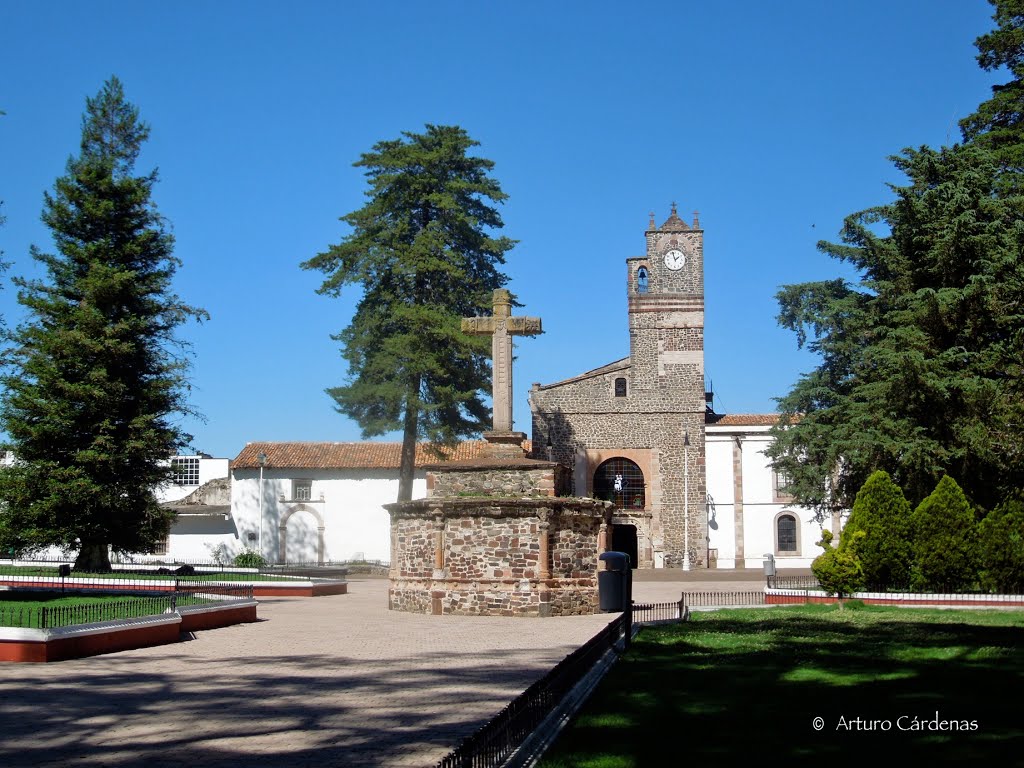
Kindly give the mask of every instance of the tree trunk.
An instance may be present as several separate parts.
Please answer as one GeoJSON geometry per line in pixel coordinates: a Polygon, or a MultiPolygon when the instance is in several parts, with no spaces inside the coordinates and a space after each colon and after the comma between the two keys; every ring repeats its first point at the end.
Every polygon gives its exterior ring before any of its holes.
{"type": "Polygon", "coordinates": [[[83,542],[74,565],[74,572],[108,573],[112,571],[109,558],[108,547],[107,543],[91,543],[83,542]]]}
{"type": "Polygon", "coordinates": [[[415,460],[418,420],[418,408],[419,376],[410,387],[410,395],[407,399],[404,421],[404,429],[400,468],[399,488],[397,501],[411,501],[415,469],[415,460]]]}

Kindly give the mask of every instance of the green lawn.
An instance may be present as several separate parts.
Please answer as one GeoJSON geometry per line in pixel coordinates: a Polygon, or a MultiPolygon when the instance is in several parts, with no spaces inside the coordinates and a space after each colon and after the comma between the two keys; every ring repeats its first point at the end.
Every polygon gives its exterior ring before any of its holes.
{"type": "Polygon", "coordinates": [[[907,609],[853,605],[841,611],[832,606],[803,606],[694,613],[688,624],[642,629],[628,654],[618,661],[593,696],[540,763],[541,768],[639,768],[684,765],[817,766],[859,765],[871,768],[895,758],[907,764],[1024,765],[1024,717],[1018,697],[1024,686],[1024,612],[907,609]]]}
{"type": "MultiPolygon", "coordinates": [[[[68,626],[74,624],[137,617],[163,613],[169,605],[167,598],[114,595],[63,596],[13,592],[3,594],[0,604],[0,626],[38,628],[44,626],[43,609],[47,612],[46,626],[68,626]]],[[[211,599],[189,595],[179,595],[175,603],[180,606],[208,603],[211,599]]]]}

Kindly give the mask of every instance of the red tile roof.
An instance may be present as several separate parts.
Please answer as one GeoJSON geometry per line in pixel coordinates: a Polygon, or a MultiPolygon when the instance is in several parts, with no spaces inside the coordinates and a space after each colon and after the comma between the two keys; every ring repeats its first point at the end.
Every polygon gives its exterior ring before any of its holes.
{"type": "MultiPolygon", "coordinates": [[[[267,456],[265,467],[270,468],[316,469],[396,469],[400,468],[401,442],[367,442],[254,442],[247,445],[231,463],[231,469],[259,469],[258,457],[262,452],[267,456]]],[[[433,464],[448,460],[468,460],[480,458],[484,456],[485,441],[465,441],[450,449],[441,449],[440,455],[433,451],[428,444],[417,444],[416,467],[433,464]]],[[[530,441],[524,441],[524,449],[530,451],[530,441]]]]}
{"type": "Polygon", "coordinates": [[[707,419],[707,424],[719,426],[773,426],[779,422],[780,414],[733,414],[717,415],[711,416],[710,414],[707,419]]]}

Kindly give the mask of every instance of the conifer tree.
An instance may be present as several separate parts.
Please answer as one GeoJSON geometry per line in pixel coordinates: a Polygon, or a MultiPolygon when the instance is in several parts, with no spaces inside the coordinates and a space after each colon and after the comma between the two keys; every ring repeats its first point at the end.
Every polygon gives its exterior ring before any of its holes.
{"type": "Polygon", "coordinates": [[[853,508],[840,536],[840,550],[852,546],[852,541],[857,540],[856,550],[862,567],[867,589],[880,591],[892,588],[904,588],[909,585],[911,557],[911,507],[900,489],[886,472],[880,470],[873,473],[858,492],[853,508]]]}
{"type": "Polygon", "coordinates": [[[980,558],[977,523],[970,504],[962,489],[951,476],[946,475],[939,482],[933,492],[918,505],[913,514],[912,524],[913,548],[912,585],[915,589],[949,592],[957,592],[974,587],[978,581],[980,558]]]}
{"type": "Polygon", "coordinates": [[[786,286],[779,294],[781,324],[797,333],[798,343],[821,355],[820,365],[802,377],[779,402],[783,417],[769,453],[777,469],[787,472],[794,497],[822,514],[850,507],[859,488],[877,467],[886,470],[914,505],[922,500],[945,472],[962,477],[969,495],[984,507],[992,507],[1012,489],[1024,486],[1024,362],[1024,197],[997,195],[998,164],[986,149],[967,145],[940,150],[906,150],[894,160],[909,182],[893,188],[897,200],[847,217],[840,244],[821,242],[818,249],[858,270],[860,283],[835,280],[786,286]]]}
{"type": "Polygon", "coordinates": [[[1024,174],[1024,0],[989,0],[995,10],[993,18],[997,25],[994,30],[979,37],[975,43],[979,53],[976,60],[983,69],[992,72],[1006,68],[1010,78],[1007,82],[993,85],[991,98],[980,104],[976,111],[960,122],[964,139],[991,149],[1005,173],[1001,179],[1001,186],[1012,192],[1024,192],[1021,174],[1024,174]]]}
{"type": "Polygon", "coordinates": [[[1001,503],[980,522],[979,533],[983,567],[982,576],[982,587],[1006,594],[1024,594],[1024,494],[1016,494],[1001,503]]]}
{"type": "Polygon", "coordinates": [[[497,181],[488,175],[494,162],[466,154],[477,143],[460,127],[428,125],[422,134],[404,132],[401,139],[379,142],[354,165],[366,169],[368,204],[340,218],[353,229],[341,242],[302,264],[302,268],[319,270],[328,275],[318,292],[337,297],[345,285],[359,285],[363,292],[351,324],[333,338],[341,342],[349,370],[349,383],[328,390],[339,411],[359,422],[365,439],[401,429],[403,436],[398,501],[411,499],[416,443],[418,438],[446,445],[488,427],[489,412],[480,394],[489,388],[489,340],[461,333],[461,317],[477,315],[490,305],[491,293],[508,281],[499,268],[514,241],[491,234],[503,224],[493,205],[506,199],[497,181]]]}
{"type": "Polygon", "coordinates": [[[13,332],[12,360],[4,375],[0,420],[18,460],[0,474],[0,548],[29,551],[53,545],[77,551],[76,570],[110,570],[108,551],[148,552],[167,532],[172,513],[158,506],[152,490],[169,476],[168,459],[190,440],[174,423],[175,414],[190,411],[185,399],[187,362],[174,331],[186,320],[206,314],[183,303],[170,289],[179,262],[172,254],[173,241],[150,198],[157,172],[135,176],[134,164],[150,130],[124,95],[121,83],[114,77],[85,106],[80,151],[46,196],[42,218],[52,233],[56,254],[32,248],[32,257],[46,269],[45,280],[15,280],[29,319],[13,332]]]}

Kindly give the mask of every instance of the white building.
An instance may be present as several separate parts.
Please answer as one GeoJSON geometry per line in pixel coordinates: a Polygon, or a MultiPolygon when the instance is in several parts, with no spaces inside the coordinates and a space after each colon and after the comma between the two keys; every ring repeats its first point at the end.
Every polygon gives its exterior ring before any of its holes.
{"type": "Polygon", "coordinates": [[[767,554],[773,554],[778,568],[806,568],[823,550],[816,544],[821,538],[823,527],[837,533],[842,522],[837,516],[823,523],[815,522],[813,511],[793,503],[792,497],[780,491],[787,483],[772,468],[764,452],[771,443],[770,429],[778,420],[774,414],[708,416],[705,441],[706,461],[709,562],[720,568],[761,568],[767,554]]]}
{"type": "MultiPolygon", "coordinates": [[[[319,563],[357,560],[390,561],[390,518],[383,505],[397,500],[401,442],[323,443],[299,442],[254,442],[248,444],[230,464],[230,515],[235,537],[230,542],[220,538],[214,545],[225,544],[230,555],[249,549],[261,552],[272,563],[319,563]]],[[[418,447],[412,497],[417,498],[426,495],[424,466],[439,460],[425,445],[418,447]]],[[[450,456],[460,459],[477,457],[485,444],[481,441],[470,441],[460,444],[450,456]]],[[[176,536],[172,535],[172,555],[178,551],[176,536]]]]}

